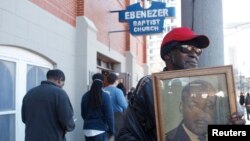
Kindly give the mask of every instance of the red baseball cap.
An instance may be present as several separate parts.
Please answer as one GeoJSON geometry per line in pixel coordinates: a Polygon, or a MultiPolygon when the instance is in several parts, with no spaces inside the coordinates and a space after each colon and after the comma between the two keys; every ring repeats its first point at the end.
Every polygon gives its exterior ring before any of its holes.
{"type": "Polygon", "coordinates": [[[207,36],[203,35],[199,35],[192,31],[190,28],[186,27],[179,27],[177,28],[173,28],[170,32],[166,34],[162,41],[161,48],[161,57],[163,60],[163,56],[176,46],[178,45],[187,44],[193,45],[197,47],[198,48],[204,48],[208,47],[209,43],[209,40],[207,36]]]}

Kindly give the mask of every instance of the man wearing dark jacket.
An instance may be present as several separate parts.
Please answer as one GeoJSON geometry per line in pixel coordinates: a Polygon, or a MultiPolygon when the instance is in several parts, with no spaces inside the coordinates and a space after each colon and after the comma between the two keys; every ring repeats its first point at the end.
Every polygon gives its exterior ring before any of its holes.
{"type": "Polygon", "coordinates": [[[73,118],[73,109],[71,103],[67,94],[62,88],[64,84],[65,78],[65,74],[60,70],[57,69],[53,70],[49,70],[47,73],[47,81],[42,81],[40,85],[30,90],[26,94],[23,99],[22,112],[22,120],[25,124],[26,128],[25,129],[25,141],[66,141],[65,135],[67,131],[71,131],[75,128],[75,124],[73,118]]]}
{"type": "Polygon", "coordinates": [[[248,92],[247,95],[245,99],[245,104],[247,115],[247,119],[250,120],[249,116],[250,114],[250,95],[248,92]]]}
{"type": "Polygon", "coordinates": [[[179,106],[179,110],[182,114],[183,118],[179,125],[175,128],[166,133],[165,137],[166,141],[206,141],[208,137],[207,135],[207,131],[208,125],[215,124],[216,124],[216,102],[217,98],[219,98],[216,94],[217,92],[213,85],[209,82],[201,79],[198,79],[186,84],[181,93],[181,101],[179,106]]]}
{"type": "MultiPolygon", "coordinates": [[[[156,133],[156,128],[153,98],[153,94],[152,81],[151,76],[144,76],[139,82],[136,88],[135,95],[130,103],[126,112],[123,128],[120,129],[119,136],[119,141],[153,141],[157,140],[156,133]]],[[[202,49],[208,47],[209,43],[209,39],[204,35],[198,35],[190,29],[185,27],[175,28],[168,33],[163,39],[161,46],[161,51],[160,53],[161,57],[165,62],[166,66],[163,71],[197,68],[198,66],[199,56],[201,55],[202,49]]],[[[246,121],[241,119],[242,115],[236,114],[232,114],[232,124],[244,124],[246,121]]]]}
{"type": "Polygon", "coordinates": [[[245,102],[245,99],[244,92],[240,92],[240,98],[239,102],[241,106],[243,106],[245,102]]]}

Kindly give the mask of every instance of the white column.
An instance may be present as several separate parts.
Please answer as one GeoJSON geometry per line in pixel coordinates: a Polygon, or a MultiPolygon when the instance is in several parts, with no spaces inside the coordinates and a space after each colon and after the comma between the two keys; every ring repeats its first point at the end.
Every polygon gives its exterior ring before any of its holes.
{"type": "Polygon", "coordinates": [[[210,40],[210,44],[208,48],[204,49],[203,53],[200,58],[200,67],[204,67],[217,66],[224,65],[224,47],[223,26],[222,5],[222,0],[182,0],[182,26],[186,26],[191,28],[196,32],[199,34],[204,34],[208,36],[210,40]]]}

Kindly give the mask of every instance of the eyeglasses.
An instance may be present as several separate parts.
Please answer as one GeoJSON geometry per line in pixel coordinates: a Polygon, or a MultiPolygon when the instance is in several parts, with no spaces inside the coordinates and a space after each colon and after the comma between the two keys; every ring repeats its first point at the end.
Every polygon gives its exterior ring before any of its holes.
{"type": "Polygon", "coordinates": [[[202,49],[196,47],[191,45],[179,45],[181,46],[176,46],[176,49],[178,49],[183,53],[191,53],[192,51],[196,51],[195,52],[198,56],[201,55],[202,51],[202,49]]]}

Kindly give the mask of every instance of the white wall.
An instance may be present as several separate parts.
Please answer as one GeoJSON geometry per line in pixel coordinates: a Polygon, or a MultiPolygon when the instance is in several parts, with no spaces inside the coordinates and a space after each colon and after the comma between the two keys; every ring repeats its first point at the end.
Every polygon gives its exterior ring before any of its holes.
{"type": "MultiPolygon", "coordinates": [[[[71,26],[60,19],[54,16],[27,0],[0,0],[0,45],[7,45],[18,46],[38,52],[44,56],[45,56],[57,64],[57,67],[65,72],[66,78],[65,89],[68,93],[74,108],[79,105],[75,105],[75,98],[76,100],[74,89],[75,82],[74,80],[75,68],[74,63],[75,53],[74,49],[75,45],[75,27],[71,26]]],[[[74,132],[67,135],[70,141],[74,136],[74,132]]],[[[16,139],[20,141],[25,139],[16,139]]],[[[16,98],[21,101],[21,98],[16,98]]],[[[25,131],[20,131],[23,133],[25,131]]]]}
{"type": "Polygon", "coordinates": [[[182,0],[182,26],[186,26],[192,28],[193,28],[193,30],[199,34],[203,34],[207,35],[210,40],[210,44],[208,48],[205,49],[200,57],[199,66],[202,67],[207,67],[224,65],[224,48],[223,27],[222,6],[222,0],[182,0]]]}

